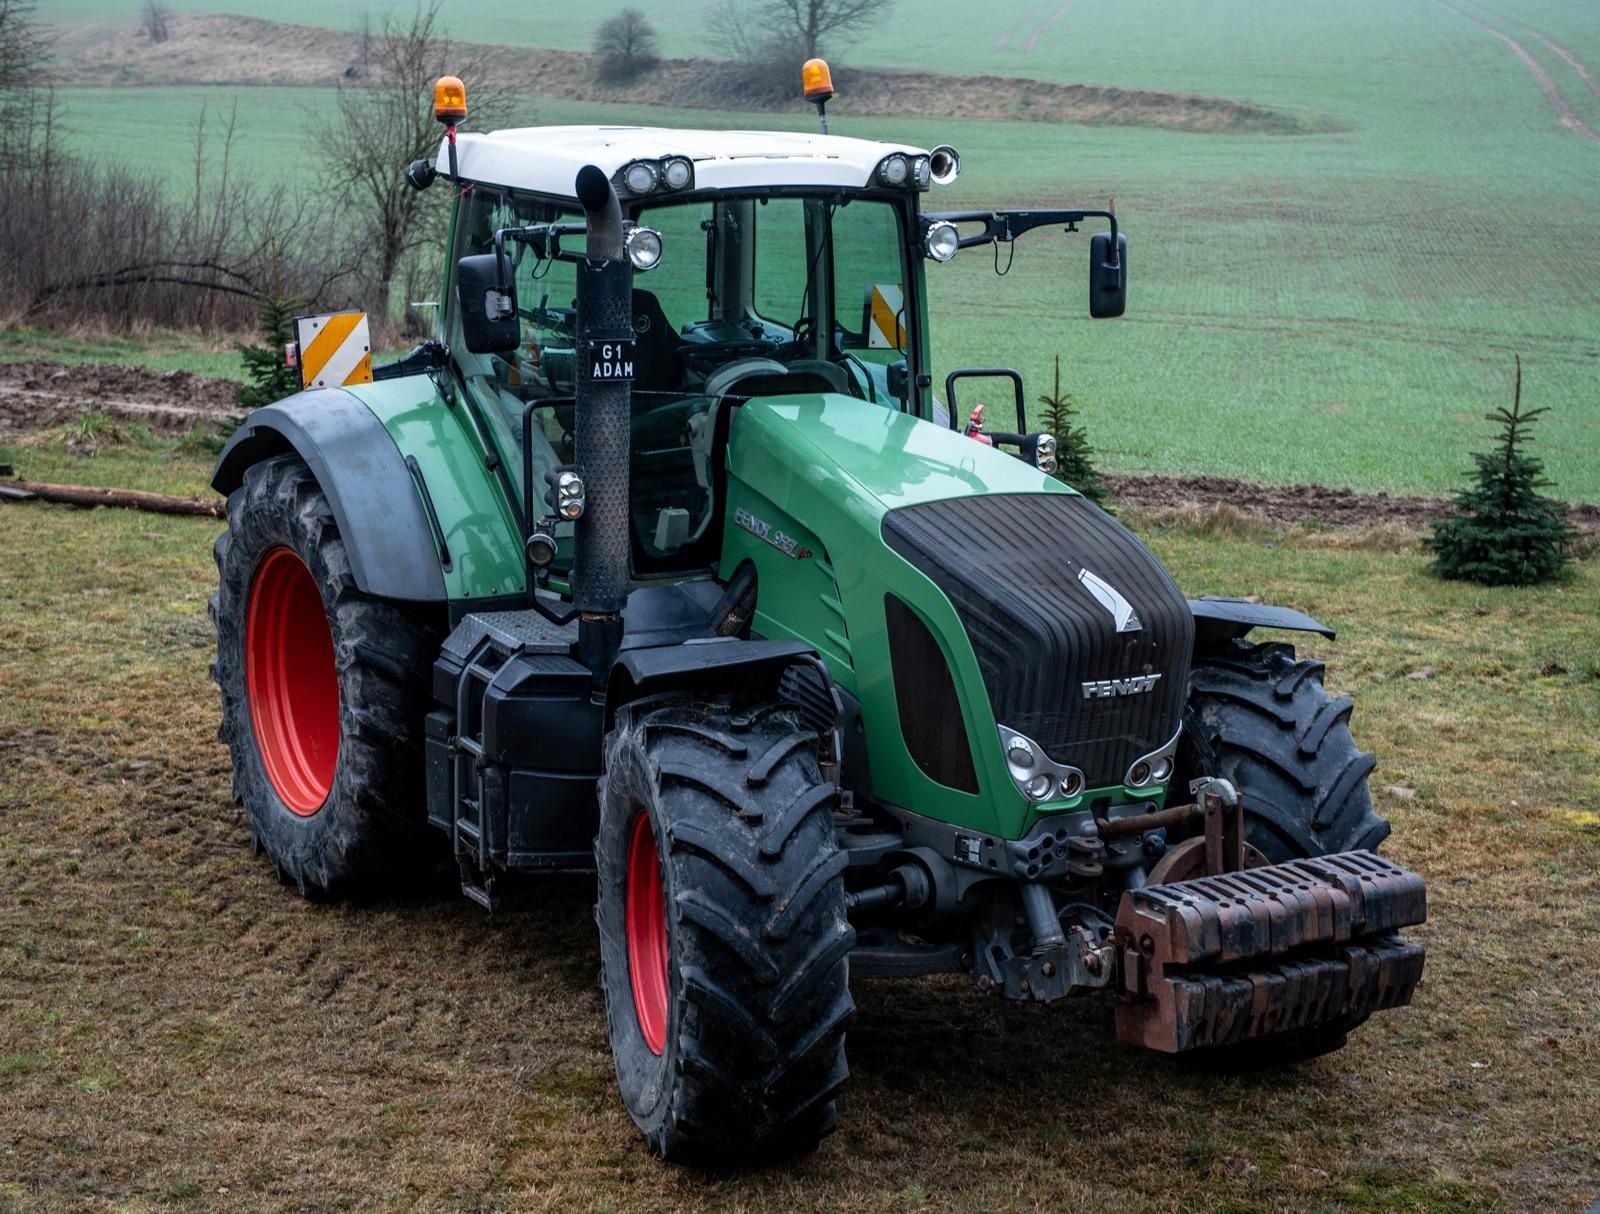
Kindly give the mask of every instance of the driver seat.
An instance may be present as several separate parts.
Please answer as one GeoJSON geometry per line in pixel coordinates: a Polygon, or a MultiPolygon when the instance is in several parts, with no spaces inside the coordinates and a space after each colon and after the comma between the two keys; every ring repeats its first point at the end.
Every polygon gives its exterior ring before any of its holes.
{"type": "Polygon", "coordinates": [[[685,344],[684,339],[673,330],[657,298],[652,292],[636,288],[632,292],[632,323],[635,335],[638,366],[634,387],[638,390],[664,393],[682,388],[682,369],[677,350],[685,344]]]}

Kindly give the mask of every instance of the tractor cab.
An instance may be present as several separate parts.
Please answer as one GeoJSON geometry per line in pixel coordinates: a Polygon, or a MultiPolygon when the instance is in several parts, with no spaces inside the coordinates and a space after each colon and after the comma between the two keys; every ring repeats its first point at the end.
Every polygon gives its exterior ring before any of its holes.
{"type": "MultiPolygon", "coordinates": [[[[632,374],[631,511],[635,572],[647,575],[702,570],[715,557],[719,418],[752,398],[837,396],[870,408],[933,417],[923,311],[923,227],[917,203],[931,176],[929,155],[907,148],[839,137],[608,129],[609,175],[621,201],[634,279],[629,295],[631,337],[619,370],[632,374]]],[[[594,130],[559,128],[461,136],[458,157],[465,193],[457,214],[442,331],[464,383],[504,448],[525,461],[536,495],[550,470],[574,463],[574,401],[580,373],[576,270],[585,253],[582,211],[552,152],[579,142],[592,153],[594,130]],[[475,273],[484,267],[508,314],[487,322],[475,273]],[[472,179],[476,172],[518,184],[472,179]]],[[[570,565],[570,524],[557,523],[555,573],[570,565]]]]}

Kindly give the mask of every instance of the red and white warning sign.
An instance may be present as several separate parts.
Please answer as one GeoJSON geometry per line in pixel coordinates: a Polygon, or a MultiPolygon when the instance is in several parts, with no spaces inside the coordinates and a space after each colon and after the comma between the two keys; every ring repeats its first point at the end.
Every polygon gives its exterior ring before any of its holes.
{"type": "Polygon", "coordinates": [[[364,312],[352,311],[318,316],[296,318],[295,323],[302,383],[305,388],[334,388],[354,384],[369,383],[373,381],[368,320],[364,312]]]}

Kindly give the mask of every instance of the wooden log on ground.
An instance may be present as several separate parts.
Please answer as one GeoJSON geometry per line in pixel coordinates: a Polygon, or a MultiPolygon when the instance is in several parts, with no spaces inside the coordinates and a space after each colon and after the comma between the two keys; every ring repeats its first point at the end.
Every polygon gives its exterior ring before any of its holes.
{"type": "Polygon", "coordinates": [[[85,507],[107,506],[167,514],[221,518],[226,517],[226,502],[220,498],[184,497],[136,490],[43,483],[20,480],[0,481],[0,500],[26,501],[33,500],[53,502],[85,507]]]}

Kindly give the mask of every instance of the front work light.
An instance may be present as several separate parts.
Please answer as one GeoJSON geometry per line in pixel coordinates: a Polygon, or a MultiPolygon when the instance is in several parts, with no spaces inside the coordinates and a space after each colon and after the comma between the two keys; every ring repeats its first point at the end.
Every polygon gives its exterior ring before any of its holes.
{"type": "Polygon", "coordinates": [[[924,247],[928,256],[937,262],[947,262],[952,259],[958,250],[960,239],[956,225],[947,221],[938,221],[929,226],[925,235],[924,247]]]}
{"type": "Polygon", "coordinates": [[[465,86],[459,77],[446,75],[439,78],[434,85],[434,116],[438,121],[452,126],[464,121],[468,113],[465,86]]]}
{"type": "Polygon", "coordinates": [[[930,152],[930,173],[933,184],[946,185],[955,181],[959,175],[961,164],[959,155],[954,148],[948,145],[940,145],[930,152]]]}
{"type": "Polygon", "coordinates": [[[630,192],[637,195],[647,194],[655,188],[658,179],[655,167],[647,162],[636,162],[628,167],[624,175],[625,184],[630,192]]]}
{"type": "Polygon", "coordinates": [[[660,261],[664,249],[660,233],[653,229],[642,227],[633,227],[624,235],[624,243],[629,259],[635,270],[643,272],[653,269],[660,261]]]}

